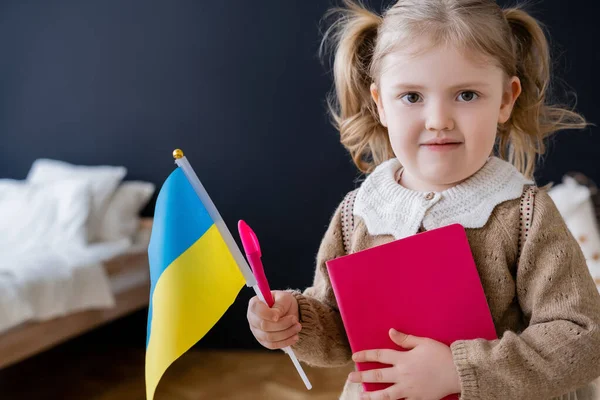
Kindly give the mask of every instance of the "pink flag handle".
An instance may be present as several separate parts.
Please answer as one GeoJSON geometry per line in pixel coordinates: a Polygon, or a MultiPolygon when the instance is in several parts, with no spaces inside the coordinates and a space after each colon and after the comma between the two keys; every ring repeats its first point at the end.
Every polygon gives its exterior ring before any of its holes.
{"type": "MultiPolygon", "coordinates": [[[[274,300],[267,281],[261,259],[261,252],[258,240],[251,228],[241,219],[238,223],[238,229],[243,246],[249,263],[257,283],[258,288],[255,286],[253,287],[259,299],[263,300],[271,308],[274,304],[274,300]]],[[[308,390],[313,388],[307,376],[290,346],[281,349],[289,356],[305,385],[308,390]]]]}
{"type": "Polygon", "coordinates": [[[274,300],[267,280],[264,271],[261,259],[257,252],[251,254],[247,254],[248,260],[257,281],[258,286],[265,299],[265,301],[270,308],[274,305],[274,300]]]}

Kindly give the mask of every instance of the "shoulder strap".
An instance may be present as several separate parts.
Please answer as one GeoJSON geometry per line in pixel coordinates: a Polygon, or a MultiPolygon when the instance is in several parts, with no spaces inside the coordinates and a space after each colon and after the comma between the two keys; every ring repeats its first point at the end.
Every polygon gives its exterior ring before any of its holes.
{"type": "Polygon", "coordinates": [[[348,192],[344,198],[341,211],[342,229],[344,249],[346,254],[350,254],[351,247],[351,238],[354,228],[354,224],[353,209],[356,196],[358,189],[348,192]]]}
{"type": "Polygon", "coordinates": [[[531,226],[533,215],[535,196],[537,189],[534,185],[528,185],[524,190],[521,197],[520,210],[520,230],[518,248],[518,253],[520,257],[520,255],[522,248],[528,236],[529,230],[531,226]]]}

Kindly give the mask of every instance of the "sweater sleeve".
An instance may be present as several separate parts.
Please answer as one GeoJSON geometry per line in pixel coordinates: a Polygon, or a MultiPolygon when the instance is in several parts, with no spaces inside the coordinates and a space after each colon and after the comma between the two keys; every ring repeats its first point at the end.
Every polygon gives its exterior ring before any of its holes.
{"type": "Polygon", "coordinates": [[[462,384],[462,400],[505,398],[515,399],[550,398],[586,385],[600,375],[600,296],[589,271],[579,245],[571,234],[547,192],[539,191],[536,196],[532,222],[528,237],[521,252],[516,279],[517,299],[528,327],[522,332],[506,331],[500,339],[493,341],[479,340],[457,341],[451,345],[453,356],[462,384]]]}
{"type": "Polygon", "coordinates": [[[300,321],[302,328],[299,334],[299,340],[293,347],[294,351],[299,359],[311,365],[322,367],[332,367],[344,365],[351,361],[351,352],[341,317],[327,271],[326,261],[345,255],[343,243],[341,223],[341,204],[335,212],[328,228],[322,240],[318,251],[313,285],[302,292],[293,291],[299,306],[300,321]]]}

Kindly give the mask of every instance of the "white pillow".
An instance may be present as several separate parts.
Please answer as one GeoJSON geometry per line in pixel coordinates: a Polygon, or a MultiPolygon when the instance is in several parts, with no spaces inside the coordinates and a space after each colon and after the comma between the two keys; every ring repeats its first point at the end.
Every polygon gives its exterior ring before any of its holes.
{"type": "Polygon", "coordinates": [[[55,248],[65,246],[85,246],[87,241],[86,224],[90,209],[91,192],[89,182],[82,180],[72,179],[40,184],[34,184],[22,181],[3,179],[0,182],[0,254],[19,254],[42,248],[55,248]]]}
{"type": "Polygon", "coordinates": [[[102,241],[113,241],[125,238],[133,238],[138,228],[140,220],[139,214],[142,209],[147,203],[155,190],[155,186],[153,183],[140,181],[128,181],[122,183],[117,189],[111,199],[103,218],[100,222],[98,239],[102,241]]]}
{"type": "Polygon", "coordinates": [[[74,178],[89,181],[92,195],[90,214],[87,227],[87,236],[89,242],[95,242],[99,240],[99,226],[108,205],[110,199],[119,184],[123,179],[127,172],[126,168],[122,166],[84,166],[74,165],[61,161],[46,159],[38,159],[33,164],[27,176],[27,181],[33,183],[45,183],[74,178]]]}
{"type": "Polygon", "coordinates": [[[561,214],[565,219],[569,218],[572,214],[576,212],[587,202],[591,200],[591,193],[589,188],[580,184],[571,176],[564,176],[562,183],[554,186],[547,192],[555,203],[561,214]]]}
{"type": "Polygon", "coordinates": [[[600,229],[598,225],[589,188],[580,184],[573,178],[569,176],[565,176],[562,183],[551,188],[548,193],[555,203],[567,226],[578,242],[586,259],[588,268],[595,279],[600,279],[600,229]]]}

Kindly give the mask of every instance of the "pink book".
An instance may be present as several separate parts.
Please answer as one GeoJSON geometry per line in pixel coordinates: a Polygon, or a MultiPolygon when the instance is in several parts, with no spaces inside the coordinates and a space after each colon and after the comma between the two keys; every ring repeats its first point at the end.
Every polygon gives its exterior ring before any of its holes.
{"type": "MultiPolygon", "coordinates": [[[[383,348],[401,350],[388,336],[390,327],[404,333],[431,338],[449,345],[456,340],[482,338],[490,341],[497,338],[493,322],[464,228],[460,225],[455,224],[425,232],[335,259],[326,263],[334,292],[353,354],[362,350],[383,348]]],[[[380,363],[357,363],[357,370],[362,371],[388,366],[380,363]]],[[[366,383],[362,385],[366,391],[382,390],[392,384],[366,383]]],[[[456,394],[445,399],[459,399],[456,394]]]]}

